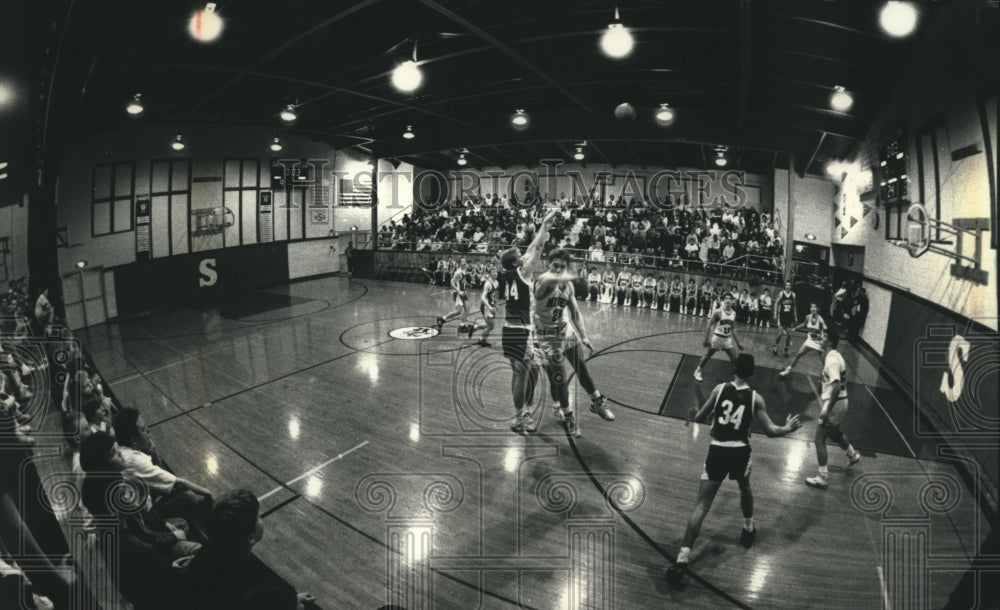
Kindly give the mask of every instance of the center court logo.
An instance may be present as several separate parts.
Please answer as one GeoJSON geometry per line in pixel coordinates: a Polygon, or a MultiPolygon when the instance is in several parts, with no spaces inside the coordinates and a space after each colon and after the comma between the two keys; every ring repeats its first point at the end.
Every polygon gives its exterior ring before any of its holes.
{"type": "Polygon", "coordinates": [[[438,335],[439,331],[435,328],[431,327],[404,327],[391,330],[389,336],[396,339],[409,340],[419,340],[432,338],[438,335]]]}

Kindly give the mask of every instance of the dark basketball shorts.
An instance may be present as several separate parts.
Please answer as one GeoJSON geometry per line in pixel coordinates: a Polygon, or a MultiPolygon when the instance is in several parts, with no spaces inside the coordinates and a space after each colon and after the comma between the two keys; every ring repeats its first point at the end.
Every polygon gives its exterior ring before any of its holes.
{"type": "Polygon", "coordinates": [[[751,449],[749,445],[738,447],[728,447],[716,445],[710,445],[703,472],[701,476],[701,480],[722,481],[728,476],[732,481],[750,476],[751,468],[751,449]]]}
{"type": "Polygon", "coordinates": [[[783,312],[779,314],[779,325],[784,328],[791,328],[795,326],[794,315],[791,313],[785,313],[783,312]]]}
{"type": "Polygon", "coordinates": [[[501,333],[501,340],[503,352],[505,357],[519,361],[526,361],[528,358],[527,348],[530,337],[530,330],[523,328],[504,326],[501,333]]]}

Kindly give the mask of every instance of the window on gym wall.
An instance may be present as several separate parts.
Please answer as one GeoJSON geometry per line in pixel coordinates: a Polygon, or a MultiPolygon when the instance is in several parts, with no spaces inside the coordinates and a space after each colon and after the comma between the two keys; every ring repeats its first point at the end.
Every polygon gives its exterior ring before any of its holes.
{"type": "Polygon", "coordinates": [[[150,185],[152,256],[156,258],[187,253],[190,249],[188,223],[191,188],[191,159],[165,159],[152,161],[150,169],[150,185]]]}
{"type": "Polygon", "coordinates": [[[92,186],[92,237],[131,231],[133,227],[133,204],[135,188],[134,162],[96,164],[93,169],[92,186]]]}
{"type": "Polygon", "coordinates": [[[259,243],[258,224],[258,205],[260,190],[260,158],[254,159],[226,159],[224,165],[223,194],[225,208],[232,214],[233,224],[224,228],[224,243],[225,247],[259,243]]]}

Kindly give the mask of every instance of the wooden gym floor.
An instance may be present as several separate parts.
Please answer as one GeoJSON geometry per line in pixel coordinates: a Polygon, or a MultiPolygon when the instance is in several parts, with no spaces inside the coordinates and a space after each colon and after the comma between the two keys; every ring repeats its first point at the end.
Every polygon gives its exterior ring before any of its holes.
{"type": "Polygon", "coordinates": [[[841,348],[850,368],[851,409],[844,430],[866,457],[849,471],[842,451],[831,445],[831,486],[823,492],[802,484],[817,469],[812,439],[818,412],[819,360],[807,355],[787,381],[776,377],[785,360],[769,353],[776,331],[739,328],[759,367],[753,381],[775,422],[800,413],[805,427],[786,438],[753,437],[753,485],[759,535],[749,551],[738,544],[742,518],[735,482],[724,483],[691,555],[694,578],[681,590],[669,590],[662,575],[675,557],[695,496],[709,440],[707,426],[685,423],[687,410],[730,376],[728,362],[721,353],[706,367],[704,384],[690,378],[701,352],[704,319],[583,302],[581,308],[596,350],[588,364],[599,388],[612,399],[617,421],[607,423],[588,411],[586,395],[574,387],[583,436],[571,440],[552,417],[549,399],[539,433],[523,438],[506,430],[512,412],[509,369],[499,350],[499,327],[488,350],[457,337],[454,322],[435,338],[392,338],[392,329],[427,326],[450,308],[449,291],[433,286],[327,277],[109,323],[77,333],[116,397],[142,411],[161,453],[175,471],[218,492],[246,486],[261,498],[267,533],[255,552],[299,589],[314,593],[324,608],[374,608],[391,603],[410,608],[490,608],[829,607],[904,607],[914,578],[926,585],[927,607],[942,605],[981,542],[977,499],[959,482],[952,465],[935,457],[936,447],[914,438],[911,408],[850,345],[841,348]],[[946,567],[928,572],[883,563],[883,549],[902,515],[927,532],[922,551],[946,567]]]}

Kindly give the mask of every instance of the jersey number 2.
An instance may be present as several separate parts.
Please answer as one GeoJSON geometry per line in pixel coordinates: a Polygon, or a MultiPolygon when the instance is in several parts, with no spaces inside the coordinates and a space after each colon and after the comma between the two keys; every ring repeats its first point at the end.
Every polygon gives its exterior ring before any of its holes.
{"type": "Polygon", "coordinates": [[[722,415],[718,418],[718,422],[722,425],[731,424],[738,429],[742,420],[744,414],[745,406],[740,404],[734,413],[733,410],[733,403],[729,400],[725,400],[722,404],[723,408],[725,409],[722,415]]]}

